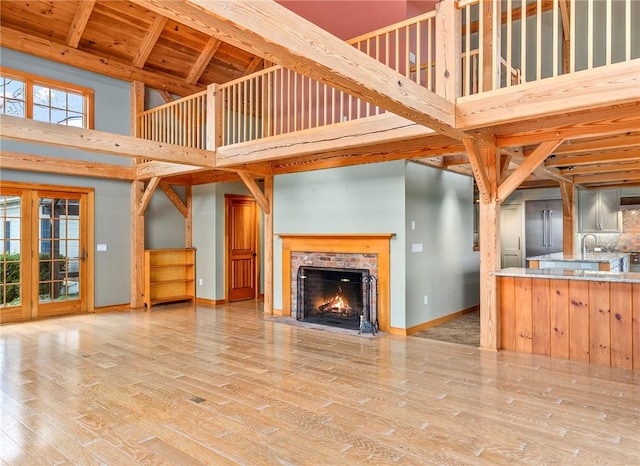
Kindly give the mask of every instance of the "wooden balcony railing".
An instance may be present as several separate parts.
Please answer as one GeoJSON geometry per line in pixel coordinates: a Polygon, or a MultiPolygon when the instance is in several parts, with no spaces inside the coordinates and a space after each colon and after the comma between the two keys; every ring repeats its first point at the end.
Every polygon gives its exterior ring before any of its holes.
{"type": "Polygon", "coordinates": [[[206,145],[205,119],[206,115],[206,100],[207,90],[200,92],[146,111],[139,115],[139,124],[140,132],[139,137],[149,140],[195,148],[204,149],[206,145]]]}
{"type": "Polygon", "coordinates": [[[458,4],[462,17],[462,54],[477,50],[477,64],[474,59],[463,61],[462,72],[462,96],[496,89],[626,61],[640,57],[639,36],[640,21],[631,19],[640,17],[640,2],[632,0],[507,0],[500,2],[493,0],[459,0],[458,4]],[[485,12],[490,12],[492,17],[501,19],[492,25],[483,20],[485,12]],[[507,79],[504,75],[511,69],[512,76],[507,79]],[[499,59],[502,66],[493,66],[499,59]],[[515,79],[516,69],[519,76],[515,79]],[[505,11],[499,10],[504,5],[505,11]]]}
{"type": "MultiPolygon", "coordinates": [[[[461,97],[633,59],[640,57],[639,22],[631,19],[640,16],[640,0],[459,0],[457,4],[462,27],[457,29],[461,43],[460,74],[457,95],[461,97]],[[493,23],[485,20],[490,17],[501,18],[493,23]]],[[[318,81],[278,66],[274,66],[234,81],[216,86],[216,131],[222,138],[216,144],[229,145],[311,129],[381,114],[384,110],[318,81]]],[[[349,40],[354,47],[431,91],[437,90],[436,51],[438,46],[436,28],[437,12],[431,12],[349,40]]],[[[141,138],[198,148],[206,148],[206,125],[207,91],[147,111],[140,115],[141,138]]]]}
{"type": "Polygon", "coordinates": [[[347,41],[358,49],[420,85],[432,91],[435,91],[435,52],[436,32],[435,21],[437,12],[433,11],[375,31],[347,41]]]}

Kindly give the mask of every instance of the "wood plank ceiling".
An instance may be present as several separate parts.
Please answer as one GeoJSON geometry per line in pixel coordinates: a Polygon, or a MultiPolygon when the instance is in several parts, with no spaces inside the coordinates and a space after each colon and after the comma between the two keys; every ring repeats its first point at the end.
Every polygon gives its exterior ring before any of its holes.
{"type": "MultiPolygon", "coordinates": [[[[261,57],[192,28],[161,15],[137,3],[123,0],[60,0],[52,1],[30,0],[1,0],[0,5],[0,45],[128,81],[136,80],[161,91],[166,100],[171,94],[182,96],[202,90],[211,83],[225,83],[271,65],[261,57]]],[[[622,105],[614,104],[608,108],[563,114],[475,129],[491,133],[503,149],[504,179],[544,140],[560,139],[564,141],[542,165],[528,178],[522,187],[555,186],[558,180],[572,181],[582,186],[591,188],[640,185],[640,101],[622,105]]],[[[393,144],[373,146],[275,161],[270,163],[269,171],[273,174],[396,159],[410,159],[460,173],[471,174],[469,160],[461,143],[436,136],[393,144]]],[[[220,172],[212,172],[209,176],[200,173],[174,178],[174,182],[201,183],[219,180],[220,172]]]]}

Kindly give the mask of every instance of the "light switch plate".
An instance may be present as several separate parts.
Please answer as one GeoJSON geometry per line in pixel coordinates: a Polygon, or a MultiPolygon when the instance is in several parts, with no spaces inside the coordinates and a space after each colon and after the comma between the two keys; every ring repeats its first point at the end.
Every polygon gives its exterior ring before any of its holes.
{"type": "Polygon", "coordinates": [[[96,248],[97,252],[106,252],[107,250],[107,244],[102,243],[98,243],[96,248]]]}

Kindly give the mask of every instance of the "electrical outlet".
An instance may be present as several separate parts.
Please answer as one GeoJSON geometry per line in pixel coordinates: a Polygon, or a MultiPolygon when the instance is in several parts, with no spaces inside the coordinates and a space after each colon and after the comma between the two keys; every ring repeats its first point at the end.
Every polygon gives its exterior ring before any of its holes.
{"type": "Polygon", "coordinates": [[[427,305],[428,303],[428,295],[424,295],[424,304],[427,305]]]}

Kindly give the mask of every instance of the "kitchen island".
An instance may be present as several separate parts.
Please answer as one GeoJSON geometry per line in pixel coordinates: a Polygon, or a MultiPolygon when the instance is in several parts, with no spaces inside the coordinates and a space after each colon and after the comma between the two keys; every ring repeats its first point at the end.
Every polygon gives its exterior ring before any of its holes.
{"type": "Polygon", "coordinates": [[[501,349],[552,356],[626,368],[640,368],[640,273],[618,273],[586,270],[552,269],[508,268],[494,273],[497,277],[501,349]]]}
{"type": "Polygon", "coordinates": [[[528,267],[536,269],[562,269],[583,270],[600,271],[623,272],[628,271],[629,265],[629,253],[615,252],[593,252],[570,254],[560,252],[556,253],[548,254],[537,256],[527,257],[528,267]]]}

